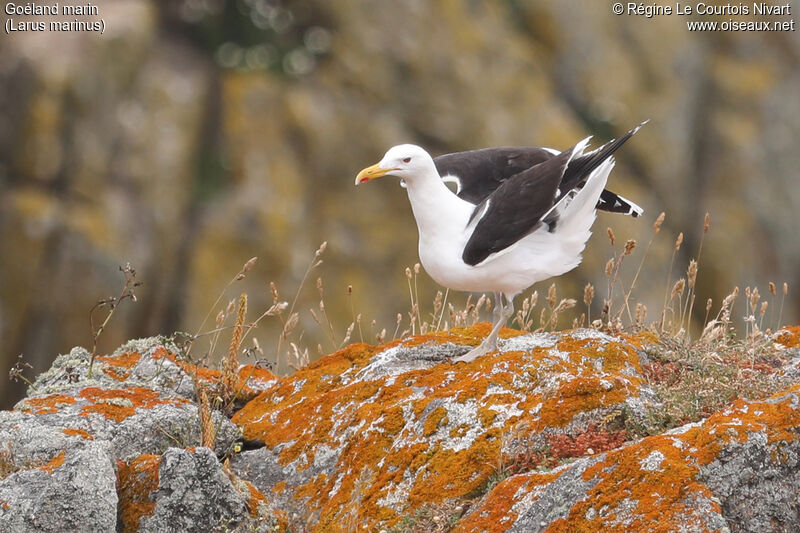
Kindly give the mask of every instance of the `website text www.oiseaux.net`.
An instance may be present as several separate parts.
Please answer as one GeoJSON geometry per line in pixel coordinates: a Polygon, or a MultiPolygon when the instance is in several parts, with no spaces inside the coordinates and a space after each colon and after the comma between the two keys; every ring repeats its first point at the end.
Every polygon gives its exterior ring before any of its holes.
{"type": "Polygon", "coordinates": [[[613,14],[650,18],[675,15],[687,18],[686,23],[688,31],[738,31],[779,32],[796,31],[796,22],[793,17],[791,3],[774,4],[766,2],[714,4],[702,2],[679,2],[662,4],[657,2],[617,2],[612,5],[613,14]],[[758,17],[758,20],[747,19],[744,17],[758,17]]]}

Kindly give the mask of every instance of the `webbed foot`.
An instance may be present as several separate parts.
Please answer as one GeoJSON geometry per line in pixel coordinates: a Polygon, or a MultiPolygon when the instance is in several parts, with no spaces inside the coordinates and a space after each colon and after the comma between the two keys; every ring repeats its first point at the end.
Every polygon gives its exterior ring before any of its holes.
{"type": "Polygon", "coordinates": [[[491,352],[497,351],[497,346],[491,346],[486,343],[482,343],[482,344],[474,348],[465,354],[461,356],[452,359],[451,362],[456,363],[463,362],[468,363],[473,361],[479,357],[491,352]]]}

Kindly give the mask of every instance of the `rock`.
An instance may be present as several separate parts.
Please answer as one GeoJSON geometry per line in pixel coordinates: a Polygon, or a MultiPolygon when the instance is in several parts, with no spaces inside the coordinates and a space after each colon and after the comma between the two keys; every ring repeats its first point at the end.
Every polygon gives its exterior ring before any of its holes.
{"type": "MultiPolygon", "coordinates": [[[[83,348],[75,348],[68,354],[58,356],[50,369],[37,377],[31,389],[38,395],[72,390],[77,387],[90,385],[107,388],[117,388],[123,383],[127,386],[138,386],[161,392],[172,393],[195,400],[195,379],[212,389],[217,386],[222,378],[222,372],[198,366],[189,362],[189,358],[170,340],[162,337],[151,337],[129,341],[108,356],[96,356],[92,371],[92,379],[88,378],[90,353],[83,348]]],[[[266,369],[253,365],[243,365],[237,371],[238,384],[236,384],[239,400],[243,402],[252,398],[275,383],[277,377],[266,369]]]]}
{"type": "Polygon", "coordinates": [[[175,531],[204,533],[210,531],[275,531],[278,520],[270,515],[264,496],[249,484],[227,474],[213,452],[208,447],[189,450],[170,448],[161,456],[143,455],[119,466],[120,508],[120,526],[127,531],[152,532],[175,531]]]}
{"type": "Polygon", "coordinates": [[[456,532],[501,531],[527,532],[540,531],[753,531],[790,532],[800,523],[800,467],[800,385],[796,385],[764,401],[737,400],[731,407],[700,422],[680,427],[661,435],[653,436],[596,457],[579,459],[570,465],[547,473],[528,473],[510,477],[495,487],[458,525],[456,532]]]}
{"type": "MultiPolygon", "coordinates": [[[[638,440],[628,430],[640,430],[661,406],[642,374],[647,358],[642,348],[654,341],[647,335],[613,337],[589,329],[533,334],[502,330],[501,350],[464,365],[450,362],[488,334],[488,323],[471,327],[411,337],[379,346],[354,344],[278,381],[267,374],[238,375],[234,384],[252,396],[258,387],[267,387],[228,420],[222,412],[213,412],[214,447],[200,447],[200,409],[194,399],[194,386],[201,381],[212,391],[223,384],[224,375],[188,364],[175,346],[156,338],[130,342],[110,356],[98,357],[93,378],[88,379],[87,352],[77,349],[59,359],[14,410],[0,412],[0,531],[229,531],[233,532],[391,530],[478,532],[590,531],[793,532],[800,516],[800,383],[764,400],[739,400],[705,419],[638,440]],[[233,443],[243,435],[245,451],[233,443]]],[[[776,334],[778,368],[784,378],[796,367],[790,331],[776,334]]]]}
{"type": "MultiPolygon", "coordinates": [[[[198,406],[183,397],[142,387],[127,387],[117,382],[118,388],[85,387],[66,392],[26,398],[17,405],[14,411],[0,413],[0,442],[9,441],[17,448],[27,450],[32,447],[31,453],[35,454],[38,446],[68,446],[64,439],[110,441],[115,459],[124,459],[144,453],[159,454],[171,446],[195,446],[200,444],[200,420],[198,406]],[[51,441],[40,439],[41,434],[56,434],[51,441]]],[[[240,430],[219,412],[213,412],[212,418],[216,427],[215,448],[220,454],[227,452],[240,436],[240,430]]]]}
{"type": "MultiPolygon", "coordinates": [[[[50,460],[22,461],[14,449],[4,451],[6,461],[10,456],[14,461],[16,470],[0,482],[0,530],[6,533],[52,532],[56,533],[109,532],[115,530],[117,518],[117,495],[115,485],[116,479],[110,443],[85,441],[79,444],[53,454],[50,460]]],[[[35,439],[45,439],[42,434],[35,439]]]]}
{"type": "Polygon", "coordinates": [[[800,326],[784,327],[773,335],[776,343],[786,348],[800,348],[800,326]]]}
{"type": "Polygon", "coordinates": [[[592,330],[577,330],[560,334],[526,334],[505,330],[500,353],[483,357],[470,364],[451,364],[448,358],[463,353],[489,331],[486,323],[475,327],[408,339],[378,348],[357,344],[329,356],[279,382],[245,406],[232,420],[243,428],[245,439],[264,446],[232,457],[232,470],[270,496],[293,518],[324,532],[340,523],[358,523],[370,529],[395,525],[401,516],[424,505],[450,502],[480,492],[503,461],[523,450],[546,453],[556,438],[582,435],[597,425],[623,432],[626,418],[644,419],[650,409],[659,405],[640,373],[644,355],[627,343],[592,330]]]}
{"type": "MultiPolygon", "coordinates": [[[[128,342],[112,355],[96,357],[92,378],[88,378],[89,353],[80,347],[58,358],[51,369],[38,377],[30,389],[31,395],[18,403],[13,410],[0,413],[0,531],[60,531],[273,531],[283,523],[261,491],[224,469],[217,458],[231,452],[242,432],[220,411],[210,411],[215,449],[197,448],[201,440],[201,409],[194,401],[196,383],[202,383],[215,395],[224,378],[221,372],[198,367],[186,362],[175,345],[157,338],[128,342]]],[[[232,384],[239,389],[240,402],[276,380],[270,372],[253,366],[240,368],[232,384]]]]}
{"type": "MultiPolygon", "coordinates": [[[[29,396],[18,403],[13,411],[0,412],[0,442],[10,442],[24,460],[33,460],[71,446],[75,440],[111,441],[114,458],[124,460],[143,454],[162,454],[169,446],[200,446],[200,415],[195,399],[195,378],[214,392],[221,384],[222,372],[203,368],[186,362],[179,349],[168,340],[156,337],[130,341],[108,356],[96,356],[91,379],[88,375],[90,354],[84,348],[75,348],[68,354],[59,356],[49,370],[38,376],[29,392],[29,396]]],[[[238,370],[236,385],[240,403],[275,383],[276,377],[267,370],[247,364],[238,370]]],[[[211,418],[216,428],[214,450],[221,455],[230,451],[234,442],[240,438],[240,430],[219,411],[214,411],[211,418]]]]}

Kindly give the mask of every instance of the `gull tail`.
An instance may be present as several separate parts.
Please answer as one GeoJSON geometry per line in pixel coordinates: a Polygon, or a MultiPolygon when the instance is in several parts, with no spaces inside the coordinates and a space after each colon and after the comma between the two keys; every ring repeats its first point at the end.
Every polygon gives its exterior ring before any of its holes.
{"type": "Polygon", "coordinates": [[[613,140],[592,151],[581,155],[571,160],[565,174],[564,182],[571,188],[577,186],[586,181],[595,169],[612,155],[646,124],[650,120],[646,120],[636,127],[629,131],[618,139],[613,140]]]}
{"type": "MultiPolygon", "coordinates": [[[[590,152],[585,153],[571,160],[565,174],[562,186],[567,190],[574,188],[581,188],[590,178],[598,167],[606,161],[642,127],[650,121],[646,120],[636,127],[629,131],[618,139],[613,140],[590,152]]],[[[611,212],[624,214],[637,217],[643,214],[643,209],[633,202],[611,191],[603,190],[596,204],[596,209],[611,212]]]]}

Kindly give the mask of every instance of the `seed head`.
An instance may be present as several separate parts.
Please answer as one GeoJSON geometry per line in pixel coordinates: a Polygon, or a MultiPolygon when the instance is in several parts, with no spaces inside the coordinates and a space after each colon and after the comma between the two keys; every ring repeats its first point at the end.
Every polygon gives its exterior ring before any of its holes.
{"type": "Polygon", "coordinates": [[[665,219],[665,213],[661,212],[657,218],[653,225],[654,233],[657,233],[656,234],[660,232],[661,225],[662,225],[665,219]]]}
{"type": "Polygon", "coordinates": [[[679,250],[683,241],[684,235],[683,237],[683,232],[680,232],[676,240],[675,245],[675,251],[679,250]]]}
{"type": "Polygon", "coordinates": [[[683,293],[685,288],[685,280],[686,279],[682,278],[677,281],[673,287],[672,293],[672,297],[678,296],[682,296],[683,293]]]}
{"type": "Polygon", "coordinates": [[[632,239],[626,242],[625,246],[624,255],[630,255],[634,249],[636,245],[636,241],[632,239]]]}
{"type": "Polygon", "coordinates": [[[235,278],[237,281],[243,279],[256,262],[258,258],[257,257],[253,257],[247,261],[243,266],[239,274],[235,278]]]}
{"type": "Polygon", "coordinates": [[[641,303],[637,303],[636,307],[635,312],[636,323],[640,325],[644,322],[647,314],[647,310],[646,306],[641,303]]]}
{"type": "Polygon", "coordinates": [[[750,298],[750,302],[751,312],[755,312],[756,307],[760,299],[758,288],[754,288],[751,294],[750,298]]]}
{"type": "Polygon", "coordinates": [[[704,234],[709,232],[710,227],[710,216],[708,212],[705,214],[704,221],[704,234]]]}
{"type": "Polygon", "coordinates": [[[553,312],[556,314],[571,308],[575,306],[576,302],[576,299],[567,298],[560,301],[558,305],[553,312]]]}
{"type": "Polygon", "coordinates": [[[549,288],[548,293],[546,300],[550,308],[553,309],[555,305],[556,297],[556,287],[554,282],[549,288]]]}
{"type": "Polygon", "coordinates": [[[776,296],[776,288],[775,284],[771,281],[769,283],[769,290],[773,297],[776,296]]]}
{"type": "Polygon", "coordinates": [[[591,305],[594,297],[594,288],[591,283],[587,283],[584,289],[584,297],[583,301],[587,307],[591,305]]]}
{"type": "Polygon", "coordinates": [[[687,275],[688,283],[690,289],[694,289],[698,270],[698,265],[696,260],[692,259],[689,264],[687,271],[687,275]]]}
{"type": "Polygon", "coordinates": [[[609,226],[607,229],[607,234],[611,245],[613,246],[615,243],[615,236],[613,231],[609,226]]]}
{"type": "Polygon", "coordinates": [[[271,281],[269,285],[271,294],[272,294],[273,300],[273,305],[277,304],[279,299],[278,294],[277,288],[275,283],[271,281]]]}

